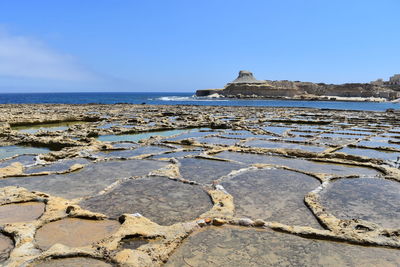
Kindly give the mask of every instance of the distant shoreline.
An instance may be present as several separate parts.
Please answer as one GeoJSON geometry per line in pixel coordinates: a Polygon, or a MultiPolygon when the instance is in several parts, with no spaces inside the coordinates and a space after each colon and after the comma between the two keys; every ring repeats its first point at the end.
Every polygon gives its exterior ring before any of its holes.
{"type": "Polygon", "coordinates": [[[248,98],[244,96],[241,98],[234,98],[222,97],[218,98],[200,97],[194,97],[192,93],[162,92],[163,93],[130,92],[128,93],[65,93],[61,94],[53,93],[45,93],[37,94],[33,93],[23,94],[4,94],[0,93],[0,105],[10,105],[41,104],[45,105],[62,104],[68,105],[85,104],[120,104],[124,103],[129,104],[166,105],[172,106],[176,105],[211,106],[237,106],[260,107],[264,106],[269,107],[295,107],[325,109],[352,110],[379,111],[384,111],[392,109],[400,110],[400,103],[387,101],[383,102],[371,101],[371,99],[357,98],[338,98],[334,99],[320,98],[309,99],[288,97],[248,98]]]}
{"type": "Polygon", "coordinates": [[[389,101],[384,98],[368,97],[348,97],[326,96],[309,96],[287,97],[276,97],[254,96],[227,97],[215,94],[208,96],[202,98],[205,99],[216,99],[239,100],[276,100],[299,101],[325,101],[330,102],[334,101],[343,102],[387,102],[397,103],[400,101],[398,100],[389,101]]]}
{"type": "Polygon", "coordinates": [[[319,101],[335,101],[339,100],[344,101],[369,102],[382,102],[391,101],[400,99],[400,75],[395,75],[387,82],[380,80],[368,83],[356,83],[334,84],[319,83],[295,81],[283,80],[276,81],[270,80],[257,80],[251,71],[241,70],[236,79],[226,84],[223,88],[207,89],[201,89],[196,91],[196,96],[207,97],[247,98],[264,99],[281,99],[319,101]]]}

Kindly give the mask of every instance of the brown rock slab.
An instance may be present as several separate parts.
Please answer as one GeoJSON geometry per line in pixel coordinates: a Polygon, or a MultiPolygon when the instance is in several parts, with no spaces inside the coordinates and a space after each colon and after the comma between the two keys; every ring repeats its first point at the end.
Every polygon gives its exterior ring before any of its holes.
{"type": "Polygon", "coordinates": [[[111,235],[117,231],[120,225],[117,221],[111,220],[94,220],[75,218],[67,218],[52,222],[45,225],[38,230],[35,239],[39,248],[45,250],[58,243],[71,247],[80,247],[87,246],[111,235]]]}
{"type": "Polygon", "coordinates": [[[33,266],[38,267],[89,267],[87,266],[96,267],[111,267],[112,265],[103,261],[91,258],[85,257],[73,257],[69,258],[63,258],[51,259],[38,263],[33,266]]]}
{"type": "Polygon", "coordinates": [[[0,233],[0,263],[4,262],[8,258],[10,253],[14,246],[13,241],[8,237],[0,233]]]}
{"type": "Polygon", "coordinates": [[[22,203],[9,204],[0,206],[0,224],[8,223],[27,222],[35,220],[39,218],[43,213],[45,209],[45,204],[41,202],[26,202],[22,203]]]}

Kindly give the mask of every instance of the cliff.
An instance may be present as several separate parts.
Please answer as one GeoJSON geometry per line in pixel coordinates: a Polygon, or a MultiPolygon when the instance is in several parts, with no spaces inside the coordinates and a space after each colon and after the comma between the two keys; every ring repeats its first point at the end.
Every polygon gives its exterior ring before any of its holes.
{"type": "Polygon", "coordinates": [[[336,97],[373,97],[384,98],[390,100],[396,99],[400,97],[400,92],[393,90],[393,88],[385,87],[370,83],[348,83],[338,85],[334,84],[316,83],[284,80],[282,81],[257,80],[250,71],[240,71],[238,77],[233,81],[229,83],[222,89],[215,89],[197,90],[196,95],[199,96],[207,96],[217,93],[222,96],[236,98],[234,97],[241,98],[289,98],[336,97]]]}

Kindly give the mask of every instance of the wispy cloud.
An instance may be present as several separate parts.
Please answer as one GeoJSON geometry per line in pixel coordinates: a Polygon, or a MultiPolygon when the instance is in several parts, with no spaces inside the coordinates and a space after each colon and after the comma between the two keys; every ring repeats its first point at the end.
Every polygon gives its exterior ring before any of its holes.
{"type": "Polygon", "coordinates": [[[10,35],[9,33],[0,30],[0,77],[19,78],[38,79],[58,81],[83,82],[89,82],[98,80],[97,75],[90,71],[77,61],[77,59],[70,55],[60,53],[48,47],[44,43],[29,37],[10,35]]]}

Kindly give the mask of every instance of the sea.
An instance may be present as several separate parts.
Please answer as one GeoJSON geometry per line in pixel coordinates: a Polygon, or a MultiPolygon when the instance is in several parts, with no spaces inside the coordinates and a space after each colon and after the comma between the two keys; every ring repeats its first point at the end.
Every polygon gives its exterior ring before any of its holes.
{"type": "Polygon", "coordinates": [[[337,101],[311,101],[289,100],[267,100],[233,99],[220,98],[216,99],[204,97],[196,97],[193,93],[159,92],[160,93],[152,92],[92,92],[88,93],[4,93],[0,94],[0,104],[59,104],[86,104],[90,103],[109,104],[123,103],[140,104],[167,105],[201,105],[224,106],[254,106],[277,107],[304,107],[326,109],[353,110],[380,111],[385,111],[388,109],[400,109],[400,103],[384,102],[359,102],[337,101]]]}

